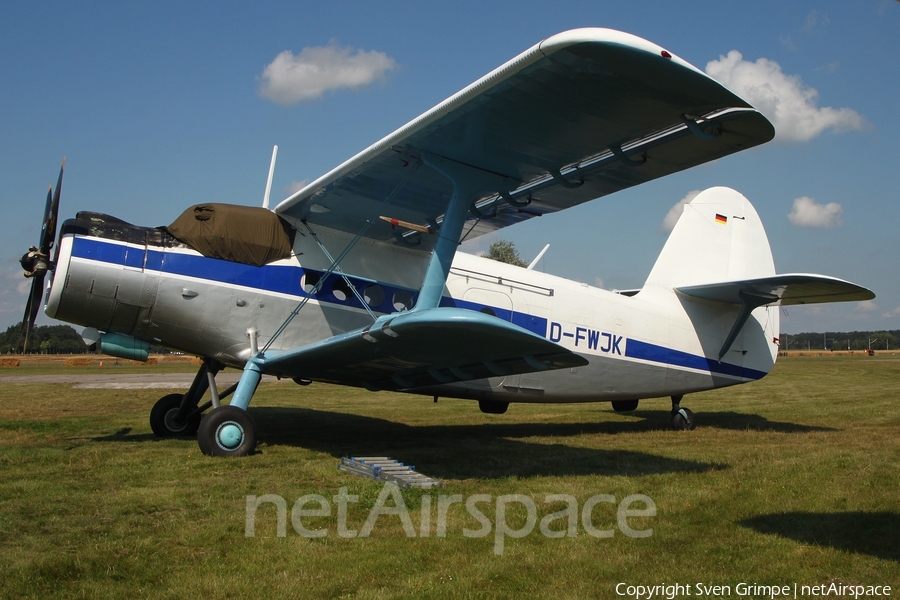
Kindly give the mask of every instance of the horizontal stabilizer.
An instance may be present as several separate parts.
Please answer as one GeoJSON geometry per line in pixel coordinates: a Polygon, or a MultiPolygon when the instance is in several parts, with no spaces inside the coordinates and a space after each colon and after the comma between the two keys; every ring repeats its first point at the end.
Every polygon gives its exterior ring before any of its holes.
{"type": "Polygon", "coordinates": [[[292,350],[266,356],[260,363],[264,372],[283,376],[359,386],[374,390],[389,389],[398,390],[537,371],[582,366],[588,363],[585,359],[540,336],[499,318],[475,311],[444,307],[382,316],[370,326],[292,350]]]}
{"type": "Polygon", "coordinates": [[[763,304],[788,305],[871,300],[876,296],[872,291],[847,281],[827,276],[811,274],[783,274],[752,279],[676,287],[677,291],[689,296],[709,300],[741,305],[746,302],[741,296],[749,296],[759,299],[772,299],[763,304]]]}

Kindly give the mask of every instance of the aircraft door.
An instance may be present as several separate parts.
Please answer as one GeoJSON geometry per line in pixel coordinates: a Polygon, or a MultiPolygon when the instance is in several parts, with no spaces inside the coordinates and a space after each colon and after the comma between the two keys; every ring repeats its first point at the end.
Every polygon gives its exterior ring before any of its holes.
{"type": "Polygon", "coordinates": [[[502,319],[508,321],[512,321],[513,305],[511,298],[506,294],[500,292],[475,288],[468,288],[465,293],[464,298],[465,302],[477,305],[470,308],[502,319]]]}
{"type": "MultiPolygon", "coordinates": [[[[510,296],[501,292],[476,288],[471,288],[466,291],[464,298],[467,302],[482,306],[481,311],[511,322],[513,318],[514,305],[510,296]]],[[[544,391],[543,375],[539,373],[528,373],[521,375],[513,375],[502,378],[493,378],[489,380],[493,389],[520,393],[542,395],[544,391]]],[[[527,312],[526,308],[518,297],[516,307],[521,312],[527,312]]]]}
{"type": "MultiPolygon", "coordinates": [[[[506,293],[478,288],[470,288],[465,291],[463,300],[467,303],[466,307],[508,321],[512,321],[513,305],[511,298],[506,293]]],[[[466,387],[474,387],[482,389],[497,389],[502,383],[502,378],[492,378],[485,380],[479,380],[466,382],[466,387]]]]}

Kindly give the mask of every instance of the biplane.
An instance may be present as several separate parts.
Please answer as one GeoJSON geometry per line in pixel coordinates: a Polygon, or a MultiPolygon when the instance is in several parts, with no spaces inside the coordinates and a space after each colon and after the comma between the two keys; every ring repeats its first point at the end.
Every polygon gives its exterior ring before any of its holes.
{"type": "Polygon", "coordinates": [[[746,197],[727,187],[707,189],[687,204],[642,289],[612,291],[459,252],[459,242],[560,211],[770,141],[774,126],[747,102],[669,51],[634,35],[591,27],[547,38],[268,209],[268,195],[260,207],[207,203],[194,205],[168,227],[141,227],[102,213],[79,212],[56,229],[62,174],[48,195],[40,241],[21,261],[34,280],[23,327],[30,329],[41,303],[47,316],[85,327],[84,340],[111,356],[145,360],[152,344],[202,357],[203,363],[188,391],[161,397],[149,414],[156,435],[196,435],[201,450],[208,455],[241,456],[255,450],[258,429],[247,409],[263,375],[425,395],[476,400],[483,413],[504,413],[513,402],[610,402],[616,411],[634,410],[641,398],[670,397],[672,426],[693,429],[696,417],[681,402],[684,394],[759,380],[771,370],[778,353],[779,305],[868,300],[873,292],[850,282],[815,274],[777,274],[762,221],[746,197]],[[243,370],[238,384],[220,392],[214,377],[225,367],[243,370]]]}

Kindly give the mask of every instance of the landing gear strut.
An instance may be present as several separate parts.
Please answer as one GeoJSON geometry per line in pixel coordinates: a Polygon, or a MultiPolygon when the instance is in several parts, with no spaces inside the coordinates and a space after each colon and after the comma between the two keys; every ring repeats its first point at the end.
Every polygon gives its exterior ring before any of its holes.
{"type": "Polygon", "coordinates": [[[693,412],[689,409],[680,407],[680,403],[683,397],[682,395],[671,396],[672,404],[672,409],[671,413],[673,430],[692,430],[697,426],[693,412]]]}
{"type": "Polygon", "coordinates": [[[225,397],[231,394],[236,386],[231,387],[220,395],[215,387],[215,376],[224,366],[213,360],[207,359],[201,366],[190,387],[185,394],[171,394],[164,396],[157,401],[150,412],[150,424],[154,434],[160,437],[185,436],[192,436],[196,435],[200,426],[203,411],[211,407],[217,407],[221,397],[225,397]],[[202,405],[198,403],[208,389],[210,390],[211,400],[202,405]]]}

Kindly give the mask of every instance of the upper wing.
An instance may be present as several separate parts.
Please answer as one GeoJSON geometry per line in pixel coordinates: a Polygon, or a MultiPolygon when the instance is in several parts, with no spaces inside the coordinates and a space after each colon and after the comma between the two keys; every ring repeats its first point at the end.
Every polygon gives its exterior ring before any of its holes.
{"type": "Polygon", "coordinates": [[[783,274],[754,279],[677,287],[677,291],[698,298],[736,304],[743,304],[742,295],[747,295],[761,299],[772,299],[765,304],[787,305],[872,300],[876,295],[868,289],[840,279],[821,275],[805,274],[783,274]]]}
{"type": "MultiPolygon", "coordinates": [[[[377,218],[381,216],[434,227],[440,224],[452,191],[450,181],[421,162],[425,152],[506,178],[502,189],[484,190],[469,218],[477,220],[468,236],[473,237],[532,217],[550,213],[768,141],[775,135],[772,125],[750,105],[694,67],[644,39],[616,31],[594,28],[567,31],[541,42],[292,195],[275,208],[276,213],[328,227],[384,241],[395,237],[390,224],[377,218]]],[[[406,229],[408,236],[421,237],[422,249],[431,249],[432,237],[406,229]]]]}

